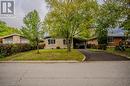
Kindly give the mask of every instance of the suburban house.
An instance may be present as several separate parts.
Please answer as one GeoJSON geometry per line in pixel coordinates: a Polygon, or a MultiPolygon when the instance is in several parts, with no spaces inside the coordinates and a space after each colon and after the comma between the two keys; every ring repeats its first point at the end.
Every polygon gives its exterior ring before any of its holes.
{"type": "Polygon", "coordinates": [[[45,49],[50,49],[63,48],[67,48],[67,43],[65,39],[61,38],[53,38],[49,36],[47,37],[45,37],[44,40],[45,45],[45,49]]]}
{"type": "MultiPolygon", "coordinates": [[[[45,37],[44,41],[45,43],[45,49],[49,49],[58,48],[67,48],[67,43],[65,39],[61,38],[55,38],[49,37],[45,37]]],[[[85,38],[75,37],[74,39],[73,37],[71,48],[77,49],[82,48],[86,48],[86,39],[85,38]]]]}
{"type": "MultiPolygon", "coordinates": [[[[122,41],[126,38],[123,36],[108,36],[108,47],[113,47],[118,46],[120,41],[122,41]]],[[[87,40],[87,44],[89,45],[89,44],[97,46],[98,45],[98,41],[96,37],[94,38],[92,38],[87,40]]]]}
{"type": "Polygon", "coordinates": [[[109,36],[108,39],[108,47],[113,47],[118,46],[120,42],[125,40],[125,36],[109,36]]]}
{"type": "Polygon", "coordinates": [[[10,34],[12,35],[8,35],[0,38],[0,42],[3,44],[9,44],[22,43],[29,43],[29,41],[24,37],[18,34],[10,34]]]}
{"type": "MultiPolygon", "coordinates": [[[[54,49],[58,48],[57,49],[61,48],[62,49],[67,48],[67,43],[65,39],[63,38],[58,37],[60,38],[54,38],[50,36],[46,36],[44,39],[44,40],[45,41],[41,42],[45,44],[45,49],[54,49]]],[[[98,46],[98,42],[97,37],[95,37],[88,39],[81,37],[77,37],[73,38],[71,47],[75,49],[87,48],[89,44],[90,45],[93,45],[95,47],[96,45],[96,47],[98,46]]],[[[126,37],[125,36],[123,31],[118,31],[120,30],[114,31],[110,30],[108,33],[108,38],[107,36],[108,40],[108,47],[113,47],[118,46],[120,41],[125,40],[126,37]]],[[[0,43],[4,44],[8,44],[23,43],[29,43],[29,40],[28,40],[24,37],[18,34],[10,34],[12,35],[5,36],[0,38],[0,43]]],[[[127,41],[130,46],[130,37],[127,41]]]]}
{"type": "MultiPolygon", "coordinates": [[[[65,39],[63,38],[55,38],[48,36],[44,38],[44,41],[45,47],[43,48],[48,49],[52,49],[61,48],[62,49],[67,48],[67,43],[65,39]]],[[[29,43],[29,41],[24,37],[18,34],[10,34],[12,35],[8,35],[0,38],[0,43],[4,44],[8,44],[23,43],[29,43]]],[[[77,49],[78,48],[85,48],[86,43],[86,39],[74,38],[73,39],[72,43],[71,48],[77,49]]]]}
{"type": "MultiPolygon", "coordinates": [[[[120,29],[112,29],[114,30],[109,30],[108,33],[108,38],[107,36],[108,42],[108,47],[113,47],[118,46],[120,41],[124,41],[126,38],[125,34],[123,33],[125,32],[120,29]]],[[[95,38],[91,38],[87,40],[87,44],[96,45],[97,47],[98,43],[97,37],[93,37],[95,38]]]]}
{"type": "MultiPolygon", "coordinates": [[[[45,45],[45,49],[50,49],[63,48],[61,49],[67,48],[67,43],[65,39],[61,38],[53,38],[49,36],[47,37],[45,37],[44,40],[45,45]]],[[[73,37],[71,48],[77,49],[78,48],[85,48],[86,43],[86,39],[74,38],[73,37]]]]}

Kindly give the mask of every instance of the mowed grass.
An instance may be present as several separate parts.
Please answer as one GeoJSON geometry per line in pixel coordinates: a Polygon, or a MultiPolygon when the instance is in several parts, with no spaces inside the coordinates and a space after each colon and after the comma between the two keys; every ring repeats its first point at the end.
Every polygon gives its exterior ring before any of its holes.
{"type": "Polygon", "coordinates": [[[71,52],[67,52],[67,50],[65,49],[44,49],[40,50],[40,55],[39,53],[38,55],[36,50],[26,52],[18,53],[14,55],[2,58],[0,58],[0,61],[43,61],[58,60],[68,60],[66,61],[71,60],[83,61],[81,60],[85,57],[77,50],[74,50],[74,48],[71,52]]]}
{"type": "Polygon", "coordinates": [[[103,51],[104,50],[96,49],[86,49],[93,52],[103,51]]]}

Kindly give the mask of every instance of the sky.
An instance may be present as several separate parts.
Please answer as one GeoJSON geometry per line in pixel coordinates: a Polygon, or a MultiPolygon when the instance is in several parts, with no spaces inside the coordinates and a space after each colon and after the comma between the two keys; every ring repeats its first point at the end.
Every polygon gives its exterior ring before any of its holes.
{"type": "Polygon", "coordinates": [[[40,18],[43,20],[48,11],[47,5],[44,0],[14,0],[15,2],[15,14],[13,16],[9,17],[10,16],[5,17],[1,17],[1,13],[0,16],[0,20],[4,21],[10,26],[14,27],[21,28],[22,25],[23,27],[23,18],[26,14],[27,15],[28,12],[30,12],[35,9],[39,12],[40,18]]]}
{"type": "MultiPolygon", "coordinates": [[[[10,26],[14,27],[21,28],[22,25],[23,27],[23,17],[29,12],[35,9],[38,11],[41,19],[44,20],[45,17],[48,11],[47,5],[45,1],[43,0],[14,0],[15,2],[15,15],[12,17],[1,17],[1,13],[0,16],[0,20],[4,21],[10,26]]],[[[102,3],[104,1],[100,0],[97,0],[100,2],[98,3],[102,3]]]]}
{"type": "MultiPolygon", "coordinates": [[[[44,20],[45,17],[48,12],[48,10],[46,2],[43,0],[14,0],[15,2],[15,15],[11,17],[1,17],[1,13],[0,16],[0,20],[5,21],[8,25],[13,27],[20,28],[24,25],[23,23],[23,19],[28,12],[30,12],[35,9],[37,10],[40,16],[41,20],[44,20]]],[[[118,33],[119,35],[123,35],[123,32],[120,28],[118,31],[117,27],[114,31],[111,31],[115,33],[109,34],[111,35],[116,33],[114,32],[118,33]]],[[[99,4],[102,4],[103,2],[103,0],[98,0],[99,4]]]]}

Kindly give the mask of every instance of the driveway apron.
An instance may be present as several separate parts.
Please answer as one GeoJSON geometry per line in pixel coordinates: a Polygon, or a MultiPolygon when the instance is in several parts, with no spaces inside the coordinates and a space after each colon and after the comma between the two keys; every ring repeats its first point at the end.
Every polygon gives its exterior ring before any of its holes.
{"type": "Polygon", "coordinates": [[[86,58],[85,61],[130,61],[130,59],[129,59],[125,57],[112,54],[102,51],[89,51],[85,49],[79,49],[80,52],[85,55],[86,58]]]}

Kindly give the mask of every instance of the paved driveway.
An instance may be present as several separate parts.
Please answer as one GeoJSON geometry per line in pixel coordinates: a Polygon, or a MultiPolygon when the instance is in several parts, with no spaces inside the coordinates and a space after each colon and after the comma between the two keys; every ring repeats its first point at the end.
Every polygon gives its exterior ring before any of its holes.
{"type": "Polygon", "coordinates": [[[49,64],[51,63],[46,64],[42,63],[0,63],[0,86],[130,86],[130,62],[128,61],[124,62],[118,61],[119,62],[114,62],[108,61],[110,62],[105,62],[101,61],[103,62],[97,62],[79,63],[57,63],[49,64]]]}
{"type": "Polygon", "coordinates": [[[112,54],[101,51],[94,51],[96,52],[92,51],[89,51],[85,49],[80,49],[79,51],[85,55],[86,57],[85,61],[130,61],[130,59],[129,59],[125,57],[119,56],[112,54]]]}

